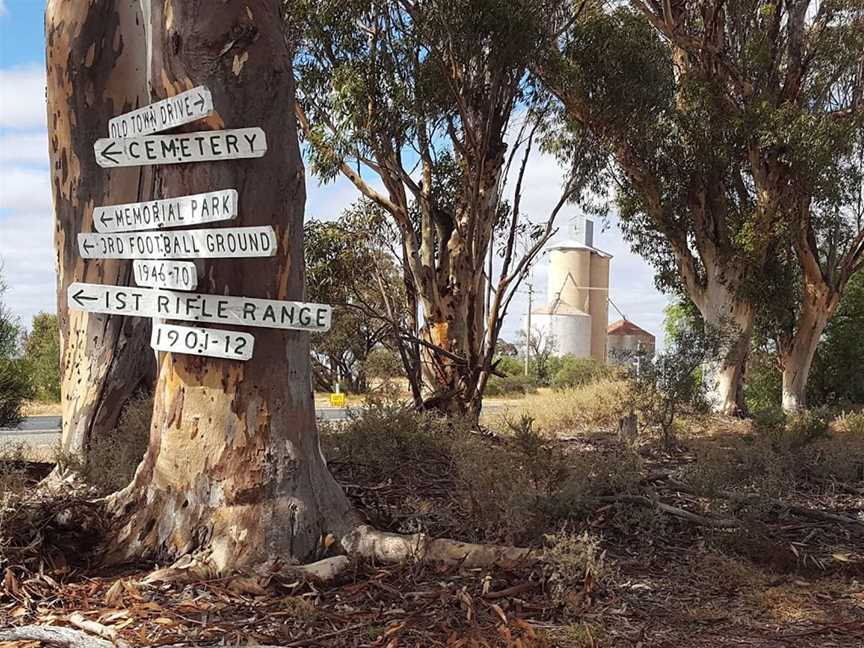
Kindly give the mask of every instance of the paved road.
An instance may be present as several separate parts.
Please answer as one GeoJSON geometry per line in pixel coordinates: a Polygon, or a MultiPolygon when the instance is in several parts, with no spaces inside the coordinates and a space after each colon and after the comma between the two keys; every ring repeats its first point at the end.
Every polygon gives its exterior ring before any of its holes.
{"type": "MultiPolygon", "coordinates": [[[[33,416],[24,418],[16,429],[0,428],[0,445],[13,444],[24,442],[35,448],[52,448],[60,439],[61,417],[57,416],[33,416]]],[[[346,409],[326,408],[317,410],[317,415],[319,419],[330,421],[337,421],[346,419],[346,409]]]]}

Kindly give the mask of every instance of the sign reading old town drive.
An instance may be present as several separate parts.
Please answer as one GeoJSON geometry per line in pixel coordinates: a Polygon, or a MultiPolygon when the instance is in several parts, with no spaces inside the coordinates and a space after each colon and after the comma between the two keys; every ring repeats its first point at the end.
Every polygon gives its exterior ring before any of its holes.
{"type": "Polygon", "coordinates": [[[254,338],[251,334],[217,329],[180,326],[167,324],[154,324],[151,339],[151,347],[157,350],[162,351],[200,355],[247,361],[251,358],[254,345],[254,338]]]}
{"type": "Polygon", "coordinates": [[[137,286],[182,290],[194,290],[197,286],[197,270],[195,264],[189,261],[143,260],[134,260],[133,265],[133,273],[137,286]]]}
{"type": "Polygon", "coordinates": [[[213,111],[213,101],[210,91],[202,85],[195,88],[109,120],[109,133],[112,138],[125,138],[162,131],[192,122],[207,116],[213,111]]]}
{"type": "Polygon", "coordinates": [[[102,167],[113,167],[184,163],[260,157],[267,151],[266,136],[261,128],[245,128],[232,130],[207,131],[166,135],[149,135],[126,138],[106,138],[97,140],[94,147],[97,163],[102,167]]]}
{"type": "Polygon", "coordinates": [[[78,235],[79,251],[82,258],[147,259],[219,258],[228,257],[266,257],[276,255],[276,238],[272,226],[247,227],[159,232],[138,232],[105,234],[91,233],[78,235]]]}
{"type": "Polygon", "coordinates": [[[224,190],[153,201],[96,207],[93,213],[93,220],[96,230],[101,233],[147,230],[188,226],[233,219],[237,215],[238,203],[238,192],[234,189],[224,190]]]}
{"type": "MultiPolygon", "coordinates": [[[[173,291],[193,291],[198,284],[196,263],[172,259],[210,258],[273,257],[278,249],[273,226],[240,227],[163,231],[168,228],[179,228],[235,219],[238,214],[238,191],[227,189],[144,202],[95,207],[92,215],[96,233],[78,233],[79,253],[85,259],[132,259],[136,287],[74,283],[67,288],[68,306],[88,312],[154,318],[150,347],[162,351],[247,361],[253,356],[254,338],[250,333],[161,323],[158,319],[319,332],[330,329],[332,313],[330,306],[320,304],[173,291]]],[[[109,120],[109,138],[99,139],[94,145],[95,160],[102,167],[113,167],[200,162],[262,157],[267,151],[266,133],[260,128],[250,128],[153,135],[208,116],[214,109],[211,93],[203,85],[109,120]]]]}
{"type": "Polygon", "coordinates": [[[187,321],[321,332],[330,329],[332,311],[329,305],[310,303],[192,293],[181,293],[156,289],[80,283],[70,284],[67,292],[68,302],[76,308],[91,312],[163,318],[187,321]]]}

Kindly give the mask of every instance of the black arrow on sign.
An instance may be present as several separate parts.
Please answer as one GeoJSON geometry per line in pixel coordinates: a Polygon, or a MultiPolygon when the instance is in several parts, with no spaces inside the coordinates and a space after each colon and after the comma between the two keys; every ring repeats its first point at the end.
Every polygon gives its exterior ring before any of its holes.
{"type": "Polygon", "coordinates": [[[192,104],[200,108],[201,110],[205,104],[205,100],[203,96],[199,93],[197,94],[198,98],[198,101],[196,101],[192,104]]]}
{"type": "Polygon", "coordinates": [[[84,292],[83,288],[78,290],[73,296],[73,300],[83,307],[87,305],[83,301],[97,301],[99,297],[82,296],[84,292]]]}
{"type": "Polygon", "coordinates": [[[92,244],[91,244],[86,240],[82,241],[82,246],[87,254],[89,254],[90,247],[91,248],[96,246],[92,244]]]}
{"type": "Polygon", "coordinates": [[[115,142],[111,141],[101,152],[100,155],[104,158],[115,164],[118,164],[118,159],[112,156],[119,154],[122,150],[115,151],[111,150],[115,146],[115,142]]]}
{"type": "MultiPolygon", "coordinates": [[[[100,220],[104,227],[105,225],[106,227],[106,215],[107,214],[103,213],[100,218],[100,220]]],[[[109,223],[111,219],[109,217],[109,223]]]]}

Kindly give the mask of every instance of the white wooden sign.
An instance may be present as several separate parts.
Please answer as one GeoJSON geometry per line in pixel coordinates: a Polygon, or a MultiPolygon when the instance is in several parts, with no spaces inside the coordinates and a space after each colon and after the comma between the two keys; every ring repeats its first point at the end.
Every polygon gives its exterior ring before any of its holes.
{"type": "Polygon", "coordinates": [[[66,292],[70,308],[92,312],[222,324],[320,332],[330,330],[332,311],[330,306],[321,304],[194,293],[184,293],[156,289],[80,283],[72,283],[66,292]]]}
{"type": "Polygon", "coordinates": [[[272,226],[247,227],[191,230],[100,234],[100,233],[78,234],[79,252],[82,258],[141,259],[173,259],[247,257],[267,257],[276,255],[276,237],[272,226]]]}
{"type": "Polygon", "coordinates": [[[159,351],[232,359],[246,361],[252,357],[254,345],[254,338],[251,334],[217,329],[160,324],[154,323],[151,338],[151,347],[159,351]]]}
{"type": "Polygon", "coordinates": [[[234,189],[224,190],[152,201],[96,207],[93,212],[93,220],[96,230],[101,233],[138,231],[188,226],[233,219],[238,214],[238,192],[234,189]]]}
{"type": "Polygon", "coordinates": [[[209,115],[213,110],[213,102],[211,92],[204,86],[200,86],[141,108],[118,116],[109,121],[109,135],[113,138],[124,138],[162,131],[195,121],[209,115]]]}
{"type": "Polygon", "coordinates": [[[149,287],[191,291],[197,287],[197,269],[194,263],[189,261],[143,260],[134,260],[133,265],[133,272],[136,284],[143,287],[149,287]]]}
{"type": "Polygon", "coordinates": [[[267,151],[266,137],[263,129],[255,127],[242,129],[207,131],[166,135],[148,135],[125,138],[105,138],[97,140],[94,147],[97,163],[102,167],[113,167],[184,163],[260,157],[267,151]]]}

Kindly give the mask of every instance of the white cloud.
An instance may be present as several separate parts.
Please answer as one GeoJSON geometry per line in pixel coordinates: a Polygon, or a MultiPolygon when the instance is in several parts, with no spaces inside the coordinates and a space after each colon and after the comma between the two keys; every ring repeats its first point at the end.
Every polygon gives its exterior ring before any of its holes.
{"type": "Polygon", "coordinates": [[[28,66],[0,69],[0,128],[22,129],[33,128],[47,128],[45,86],[46,88],[45,71],[40,65],[28,65],[28,66]]]}
{"type": "Polygon", "coordinates": [[[50,211],[52,206],[49,174],[47,170],[31,169],[14,166],[0,166],[0,209],[36,211],[50,211]]]}
{"type": "Polygon", "coordinates": [[[0,0],[0,17],[3,17],[8,15],[8,8],[5,0],[0,0]]]}
{"type": "Polygon", "coordinates": [[[41,311],[56,312],[56,280],[51,211],[16,211],[0,213],[0,262],[4,279],[8,287],[3,299],[9,309],[21,318],[21,324],[29,325],[33,315],[41,311]]]}
{"type": "Polygon", "coordinates": [[[0,134],[0,163],[16,163],[48,165],[48,144],[47,131],[20,133],[16,132],[0,134]]]}

